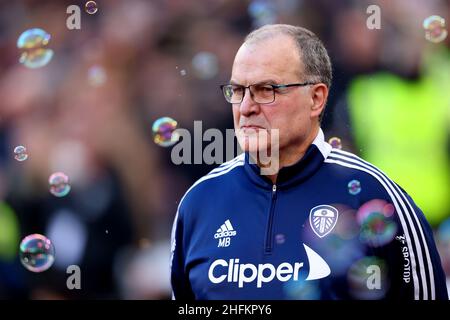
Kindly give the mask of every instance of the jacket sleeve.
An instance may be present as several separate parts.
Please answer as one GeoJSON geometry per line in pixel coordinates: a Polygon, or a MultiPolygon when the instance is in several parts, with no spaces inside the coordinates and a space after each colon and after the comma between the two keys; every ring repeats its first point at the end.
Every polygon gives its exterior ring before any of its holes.
{"type": "Polygon", "coordinates": [[[194,300],[194,295],[191,288],[188,275],[185,268],[185,256],[184,229],[183,216],[180,208],[179,208],[175,217],[172,229],[171,240],[171,277],[172,295],[172,299],[181,300],[194,300]]]}
{"type": "Polygon", "coordinates": [[[394,238],[388,245],[374,249],[376,255],[380,256],[386,261],[387,273],[387,282],[386,284],[389,288],[387,292],[386,298],[397,300],[401,299],[410,300],[448,300],[445,274],[442,267],[441,261],[433,236],[432,230],[424,215],[420,209],[406,192],[395,184],[396,196],[392,198],[396,210],[392,218],[396,226],[396,233],[394,238]]]}

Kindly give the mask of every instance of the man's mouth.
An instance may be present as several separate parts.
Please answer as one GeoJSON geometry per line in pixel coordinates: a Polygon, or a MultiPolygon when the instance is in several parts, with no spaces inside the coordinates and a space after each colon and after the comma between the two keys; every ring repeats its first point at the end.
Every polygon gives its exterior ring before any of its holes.
{"type": "Polygon", "coordinates": [[[266,129],[260,126],[254,125],[243,125],[245,126],[242,126],[239,128],[245,132],[246,131],[254,130],[253,131],[265,130],[266,129]]]}

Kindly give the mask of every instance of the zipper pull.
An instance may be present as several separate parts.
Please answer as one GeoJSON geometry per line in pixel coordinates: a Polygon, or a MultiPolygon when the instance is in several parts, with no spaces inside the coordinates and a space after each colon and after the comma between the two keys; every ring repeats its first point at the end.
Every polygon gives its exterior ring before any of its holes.
{"type": "Polygon", "coordinates": [[[273,193],[275,193],[277,189],[277,188],[276,184],[274,184],[272,189],[273,193]]]}

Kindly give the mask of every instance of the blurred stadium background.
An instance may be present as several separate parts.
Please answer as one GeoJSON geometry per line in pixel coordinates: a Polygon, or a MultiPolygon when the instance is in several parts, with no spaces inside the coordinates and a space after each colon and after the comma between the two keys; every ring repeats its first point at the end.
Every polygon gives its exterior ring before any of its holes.
{"type": "Polygon", "coordinates": [[[334,80],[323,124],[326,138],[339,137],[343,148],[356,153],[383,169],[415,199],[432,225],[445,270],[450,280],[450,36],[437,43],[426,40],[422,22],[429,16],[438,15],[450,21],[450,1],[400,0],[357,1],[309,0],[150,0],[98,0],[95,15],[84,12],[85,1],[47,0],[0,0],[0,299],[170,299],[169,268],[170,230],[179,200],[191,184],[216,165],[173,165],[170,156],[171,149],[153,143],[152,122],[165,116],[175,119],[179,127],[192,130],[194,121],[202,120],[203,129],[218,128],[224,132],[233,126],[230,106],[224,100],[218,86],[229,80],[234,55],[246,34],[254,28],[269,23],[287,23],[308,27],[324,41],[333,62],[334,80]],[[44,273],[32,273],[22,266],[19,257],[19,242],[33,232],[43,234],[53,241],[56,251],[54,265],[44,273]],[[48,47],[55,51],[51,61],[41,68],[31,69],[19,63],[20,51],[15,44],[23,31],[39,27],[52,35],[48,47]],[[60,170],[70,177],[71,192],[59,199],[48,192],[48,176],[60,170]],[[78,5],[81,9],[81,30],[69,30],[66,26],[68,5],[78,5]],[[68,265],[78,265],[81,269],[81,290],[67,290],[68,265]],[[371,30],[367,26],[367,7],[372,4],[381,7],[381,29],[371,30]],[[13,150],[18,144],[27,147],[28,160],[20,162],[15,160],[13,150]]]}

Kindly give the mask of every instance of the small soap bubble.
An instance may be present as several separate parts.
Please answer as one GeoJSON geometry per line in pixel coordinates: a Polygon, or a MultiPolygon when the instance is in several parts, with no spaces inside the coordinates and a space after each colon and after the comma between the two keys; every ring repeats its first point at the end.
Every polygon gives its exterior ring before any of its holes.
{"type": "Polygon", "coordinates": [[[155,143],[163,147],[168,147],[174,145],[179,139],[179,135],[176,131],[177,127],[177,122],[173,119],[169,117],[163,117],[158,119],[153,123],[152,128],[155,143]]]}
{"type": "Polygon", "coordinates": [[[446,29],[445,23],[445,19],[439,16],[435,15],[428,17],[423,21],[423,27],[425,31],[425,38],[429,41],[434,43],[438,43],[441,42],[446,39],[448,33],[446,29]]]}
{"type": "Polygon", "coordinates": [[[21,162],[26,160],[28,157],[27,151],[25,147],[20,145],[14,148],[14,157],[17,161],[21,162]]]}
{"type": "Polygon", "coordinates": [[[46,47],[51,37],[47,32],[41,29],[37,28],[33,28],[25,31],[20,35],[17,41],[17,46],[22,52],[19,61],[21,63],[25,66],[29,68],[39,68],[44,66],[48,64],[52,58],[54,53],[53,50],[49,49],[46,47]]]}
{"type": "Polygon", "coordinates": [[[385,262],[380,258],[373,256],[366,256],[352,264],[348,271],[347,276],[349,291],[353,298],[363,300],[376,300],[381,299],[385,296],[390,284],[387,274],[387,267],[385,262]]]}
{"type": "Polygon", "coordinates": [[[23,239],[20,244],[20,260],[24,267],[30,271],[35,272],[41,272],[45,271],[51,267],[55,259],[55,250],[53,245],[51,241],[46,237],[40,234],[31,234],[23,239]]]}
{"type": "Polygon", "coordinates": [[[61,172],[57,172],[52,174],[49,178],[50,191],[54,196],[58,197],[62,197],[66,196],[69,192],[71,188],[69,184],[69,180],[68,176],[61,172]]]}
{"type": "Polygon", "coordinates": [[[96,87],[103,85],[106,81],[107,77],[106,72],[104,68],[98,65],[93,65],[95,66],[90,67],[88,71],[88,82],[91,86],[96,87]]]}
{"type": "Polygon", "coordinates": [[[276,8],[273,2],[265,0],[254,0],[249,3],[248,9],[248,15],[252,18],[254,27],[258,27],[262,26],[266,24],[270,24],[275,23],[277,19],[277,15],[276,8]]]}
{"type": "Polygon", "coordinates": [[[336,137],[333,137],[329,139],[329,144],[333,147],[331,148],[342,149],[342,143],[340,138],[336,137]]]}
{"type": "Polygon", "coordinates": [[[360,193],[361,189],[361,185],[359,181],[357,180],[351,180],[348,184],[348,190],[351,195],[356,195],[360,193]]]}
{"type": "Polygon", "coordinates": [[[199,52],[193,57],[192,62],[192,66],[195,74],[198,78],[206,80],[212,78],[217,75],[218,71],[219,71],[218,60],[215,54],[208,52],[199,52]]]}
{"type": "Polygon", "coordinates": [[[275,239],[277,244],[281,244],[285,243],[285,235],[283,234],[277,234],[275,237],[275,239]]]}
{"type": "Polygon", "coordinates": [[[364,243],[372,247],[380,247],[392,241],[397,231],[397,223],[392,218],[393,214],[395,210],[392,204],[388,203],[384,200],[378,199],[374,199],[364,204],[358,209],[357,216],[358,223],[360,224],[360,240],[364,243]]]}
{"type": "Polygon", "coordinates": [[[96,2],[94,1],[87,1],[85,5],[85,9],[86,13],[91,14],[91,15],[96,13],[98,11],[98,7],[96,2]]]}
{"type": "Polygon", "coordinates": [[[291,300],[319,300],[321,296],[321,290],[319,286],[319,281],[306,281],[302,279],[296,281],[291,279],[283,284],[283,290],[287,297],[291,300]]]}

